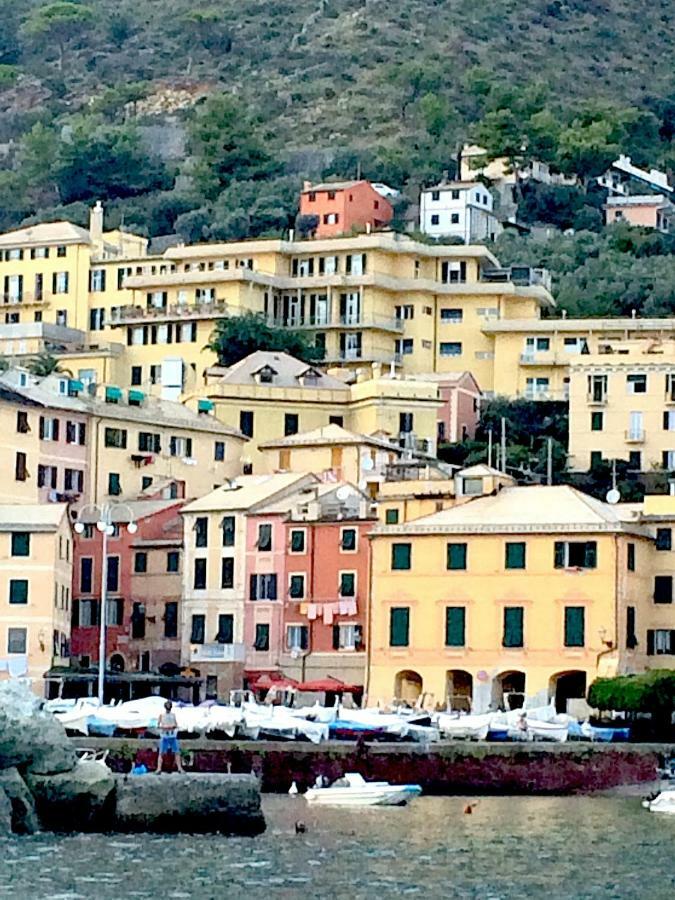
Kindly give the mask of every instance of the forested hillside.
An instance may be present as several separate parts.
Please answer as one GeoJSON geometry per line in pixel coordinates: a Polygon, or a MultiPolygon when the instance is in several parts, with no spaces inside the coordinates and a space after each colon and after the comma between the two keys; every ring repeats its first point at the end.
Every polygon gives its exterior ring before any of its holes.
{"type": "MultiPolygon", "coordinates": [[[[453,169],[457,147],[473,139],[515,161],[532,155],[589,179],[621,150],[640,164],[675,168],[675,0],[492,0],[224,0],[205,6],[184,0],[57,0],[53,2],[0,0],[0,97],[4,113],[0,121],[0,228],[8,228],[33,218],[64,216],[83,222],[92,199],[106,200],[110,225],[120,222],[153,235],[178,231],[185,239],[233,238],[248,234],[279,233],[293,221],[295,197],[301,178],[362,173],[413,194],[415,186],[453,169]]],[[[567,205],[562,226],[598,228],[597,205],[575,196],[567,205]]]]}

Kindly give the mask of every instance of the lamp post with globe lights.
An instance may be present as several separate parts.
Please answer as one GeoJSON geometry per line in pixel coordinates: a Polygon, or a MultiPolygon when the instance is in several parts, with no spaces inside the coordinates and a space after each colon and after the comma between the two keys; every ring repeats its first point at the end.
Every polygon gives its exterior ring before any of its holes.
{"type": "Polygon", "coordinates": [[[104,705],[104,694],[106,655],[107,597],[108,557],[108,537],[114,533],[115,525],[124,525],[130,534],[135,534],[137,528],[131,508],[123,503],[107,503],[102,505],[92,504],[85,505],[79,510],[77,520],[74,525],[74,529],[77,534],[83,534],[86,524],[96,524],[96,528],[102,535],[101,596],[100,604],[99,631],[98,697],[99,705],[104,705]],[[122,518],[115,514],[125,510],[128,514],[126,518],[122,518]],[[94,517],[88,523],[84,520],[89,518],[88,513],[93,513],[94,517]]]}

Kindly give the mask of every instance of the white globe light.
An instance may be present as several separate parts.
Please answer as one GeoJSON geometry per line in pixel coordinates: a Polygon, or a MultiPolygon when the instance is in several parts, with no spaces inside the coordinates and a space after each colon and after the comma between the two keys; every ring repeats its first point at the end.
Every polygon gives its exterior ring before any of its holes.
{"type": "Polygon", "coordinates": [[[127,530],[130,534],[134,534],[137,532],[138,528],[137,524],[134,522],[130,522],[127,526],[127,530]]]}
{"type": "Polygon", "coordinates": [[[85,526],[83,522],[77,521],[74,525],[74,530],[77,534],[81,534],[85,531],[85,526]]]}
{"type": "Polygon", "coordinates": [[[101,520],[96,523],[96,528],[101,532],[102,532],[106,531],[107,527],[107,523],[101,520]]]}
{"type": "Polygon", "coordinates": [[[115,531],[114,525],[111,524],[106,526],[105,531],[108,535],[113,535],[115,531]]]}

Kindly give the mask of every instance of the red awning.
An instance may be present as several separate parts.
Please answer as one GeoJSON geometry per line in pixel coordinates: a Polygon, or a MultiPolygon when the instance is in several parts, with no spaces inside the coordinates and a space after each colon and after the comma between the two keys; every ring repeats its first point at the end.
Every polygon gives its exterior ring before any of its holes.
{"type": "Polygon", "coordinates": [[[252,677],[248,676],[249,685],[252,690],[267,689],[274,687],[281,688],[287,688],[292,687],[297,688],[298,682],[291,678],[275,673],[264,673],[256,677],[252,677]]]}
{"type": "Polygon", "coordinates": [[[354,694],[363,690],[363,686],[347,684],[338,679],[329,676],[323,679],[318,679],[313,681],[303,682],[296,685],[298,691],[313,692],[324,692],[347,693],[354,694]]]}

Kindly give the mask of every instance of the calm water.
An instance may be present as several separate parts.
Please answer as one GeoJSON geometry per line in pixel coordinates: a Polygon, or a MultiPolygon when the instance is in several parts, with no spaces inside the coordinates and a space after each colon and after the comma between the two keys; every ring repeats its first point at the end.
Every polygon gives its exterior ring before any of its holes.
{"type": "Polygon", "coordinates": [[[257,839],[182,836],[166,837],[43,836],[0,841],[0,897],[15,900],[112,900],[116,898],[160,898],[164,900],[222,898],[375,898],[379,900],[401,896],[482,900],[521,900],[525,898],[639,898],[643,900],[672,900],[675,896],[675,817],[660,817],[641,810],[638,797],[482,798],[472,816],[462,815],[463,798],[422,798],[408,808],[357,810],[309,810],[301,798],[265,797],[268,832],[257,839]],[[299,818],[307,824],[307,834],[297,836],[293,825],[299,818]]]}

